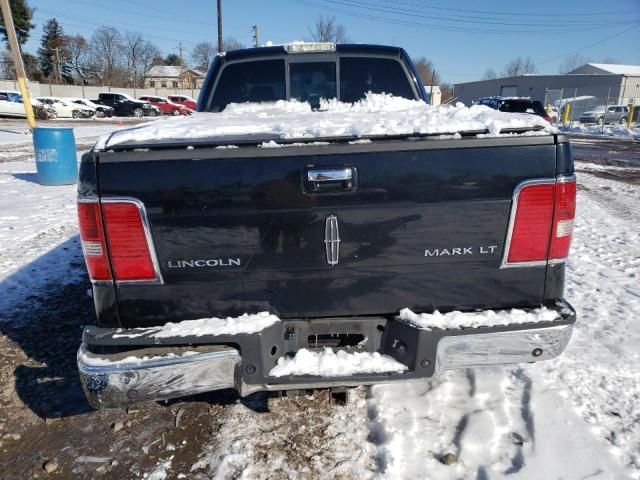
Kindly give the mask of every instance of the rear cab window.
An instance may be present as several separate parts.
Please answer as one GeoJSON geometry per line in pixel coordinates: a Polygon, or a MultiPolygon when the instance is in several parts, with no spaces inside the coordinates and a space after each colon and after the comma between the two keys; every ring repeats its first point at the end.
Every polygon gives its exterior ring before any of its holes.
{"type": "Polygon", "coordinates": [[[408,99],[417,99],[410,78],[401,62],[395,58],[359,56],[335,56],[323,58],[305,59],[302,55],[298,58],[292,56],[287,59],[276,59],[240,61],[224,65],[219,76],[207,111],[218,112],[223,111],[229,103],[264,102],[274,102],[278,100],[294,99],[309,103],[314,110],[320,106],[320,99],[332,99],[339,98],[341,102],[352,103],[363,99],[368,92],[389,94],[408,99]]]}
{"type": "Polygon", "coordinates": [[[340,57],[340,71],[341,101],[352,103],[364,98],[367,92],[391,94],[395,96],[410,99],[416,98],[408,78],[402,66],[397,60],[389,58],[361,57],[340,57]]]}
{"type": "Polygon", "coordinates": [[[230,103],[263,102],[271,102],[286,99],[285,64],[283,59],[254,61],[227,64],[223,70],[215,89],[214,95],[209,109],[214,112],[222,111],[230,103]]]}
{"type": "Polygon", "coordinates": [[[289,67],[290,83],[290,98],[305,102],[309,102],[312,108],[317,108],[320,103],[320,99],[328,99],[337,98],[336,66],[336,62],[305,62],[303,63],[290,63],[289,67]]]}

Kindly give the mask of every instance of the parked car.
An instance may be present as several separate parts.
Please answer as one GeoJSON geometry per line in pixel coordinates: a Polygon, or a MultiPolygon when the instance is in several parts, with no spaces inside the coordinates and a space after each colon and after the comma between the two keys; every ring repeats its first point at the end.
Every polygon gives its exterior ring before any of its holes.
{"type": "MultiPolygon", "coordinates": [[[[7,117],[13,117],[26,118],[26,113],[22,101],[22,96],[18,91],[4,90],[0,90],[0,116],[7,117]]],[[[39,119],[47,119],[55,117],[55,110],[51,107],[46,105],[34,98],[31,98],[31,102],[35,117],[39,119]]]]}
{"type": "MultiPolygon", "coordinates": [[[[447,369],[550,359],[562,353],[569,340],[577,314],[562,297],[575,208],[576,184],[568,137],[555,133],[488,138],[460,129],[458,137],[414,133],[338,134],[323,145],[304,135],[283,138],[259,129],[213,135],[204,119],[201,137],[179,137],[184,126],[140,127],[115,133],[82,157],[77,191],[80,237],[92,287],[98,325],[86,326],[77,359],[84,392],[95,408],[120,407],[129,403],[164,399],[232,387],[243,396],[256,392],[349,386],[432,377],[447,369]],[[440,323],[448,311],[474,312],[489,309],[501,322],[476,328],[440,323]],[[291,358],[324,354],[324,347],[342,351],[349,373],[315,371],[315,361],[291,358]],[[355,353],[392,364],[363,370],[349,361],[355,353]],[[290,148],[261,148],[275,138],[290,148]],[[412,319],[423,312],[436,326],[412,319]],[[300,367],[284,374],[291,363],[300,367]]],[[[332,98],[352,104],[372,91],[425,102],[425,93],[415,68],[404,49],[395,47],[322,43],[289,45],[236,50],[215,58],[204,84],[200,111],[221,112],[231,103],[332,98]]],[[[359,130],[358,116],[345,118],[344,132],[359,130]]],[[[302,127],[285,114],[279,120],[290,132],[302,127]]],[[[526,128],[503,133],[526,133],[526,128]]]]}
{"type": "Polygon", "coordinates": [[[602,105],[585,112],[579,118],[580,123],[590,124],[593,123],[601,125],[604,123],[608,124],[617,123],[623,124],[627,123],[629,115],[629,108],[625,105],[616,105],[606,106],[602,105]]]}
{"type": "Polygon", "coordinates": [[[154,96],[150,96],[147,95],[139,97],[139,100],[147,101],[152,105],[158,107],[163,114],[167,114],[175,116],[184,115],[189,115],[192,111],[188,108],[183,105],[178,104],[171,101],[164,97],[154,96]]]}
{"type": "Polygon", "coordinates": [[[168,95],[168,100],[178,104],[183,105],[188,108],[192,110],[196,110],[196,101],[192,98],[188,96],[184,95],[168,95]]]}
{"type": "Polygon", "coordinates": [[[98,99],[91,101],[94,103],[113,107],[115,116],[132,116],[140,118],[146,116],[157,116],[157,110],[153,108],[149,102],[137,100],[127,94],[119,93],[104,92],[99,94],[98,99]]]}
{"type": "Polygon", "coordinates": [[[95,113],[95,109],[91,108],[71,102],[69,102],[57,97],[38,97],[37,100],[49,106],[55,110],[55,116],[58,118],[91,118],[95,113]]]}
{"type": "Polygon", "coordinates": [[[64,100],[77,104],[82,105],[88,108],[94,109],[96,118],[112,117],[114,114],[114,108],[104,105],[97,104],[88,99],[80,98],[67,98],[64,100]]]}
{"type": "Polygon", "coordinates": [[[494,96],[492,97],[484,97],[479,99],[476,104],[484,105],[497,110],[505,112],[534,114],[541,117],[550,122],[553,120],[548,114],[541,102],[527,97],[508,97],[494,96]]]}

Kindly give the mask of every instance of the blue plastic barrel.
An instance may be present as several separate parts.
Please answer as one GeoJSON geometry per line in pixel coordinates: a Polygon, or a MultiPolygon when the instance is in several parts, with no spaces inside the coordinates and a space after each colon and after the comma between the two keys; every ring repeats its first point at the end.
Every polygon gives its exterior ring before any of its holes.
{"type": "Polygon", "coordinates": [[[76,183],[78,174],[77,168],[76,151],[76,146],[72,128],[42,128],[38,127],[33,129],[33,140],[34,144],[36,165],[38,176],[38,180],[41,185],[60,185],[76,183]]]}

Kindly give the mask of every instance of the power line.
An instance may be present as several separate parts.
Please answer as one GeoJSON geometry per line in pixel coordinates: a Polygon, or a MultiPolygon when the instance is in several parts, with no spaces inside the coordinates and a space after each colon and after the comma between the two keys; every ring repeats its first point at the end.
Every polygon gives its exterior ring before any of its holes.
{"type": "Polygon", "coordinates": [[[636,14],[640,16],[640,10],[631,10],[623,11],[568,13],[545,13],[537,11],[535,12],[512,12],[478,10],[447,7],[432,6],[420,3],[397,0],[387,0],[387,3],[401,4],[423,8],[444,11],[462,12],[466,15],[463,16],[468,17],[468,13],[476,13],[494,16],[530,16],[538,18],[541,17],[550,17],[555,18],[563,16],[569,17],[588,16],[595,16],[600,17],[604,16],[636,14]]]}
{"type": "MultiPolygon", "coordinates": [[[[35,12],[37,17],[41,11],[53,17],[60,18],[66,18],[80,21],[84,23],[99,26],[107,25],[103,22],[97,22],[92,18],[74,15],[64,14],[58,14],[57,12],[46,9],[39,9],[35,12]]],[[[140,25],[121,22],[118,22],[117,26],[122,25],[135,28],[135,30],[122,30],[125,31],[130,31],[136,33],[140,33],[140,25]]],[[[155,30],[163,32],[167,32],[167,28],[145,26],[146,29],[151,30],[155,30]]],[[[171,32],[189,35],[195,34],[193,31],[185,31],[172,29],[171,32]]],[[[169,40],[175,43],[176,42],[181,40],[157,35],[155,37],[169,40]]],[[[153,34],[147,34],[150,36],[153,34]]]]}
{"type": "Polygon", "coordinates": [[[174,22],[184,23],[192,25],[203,25],[209,27],[213,26],[210,23],[194,21],[192,20],[183,20],[179,18],[159,15],[146,12],[142,13],[124,9],[100,5],[93,3],[86,2],[79,0],[66,0],[66,2],[70,2],[85,5],[91,6],[93,8],[97,7],[102,9],[107,10],[123,13],[130,15],[142,16],[148,18],[154,18],[158,19],[167,20],[174,22]]]}
{"type": "MultiPolygon", "coordinates": [[[[445,26],[438,24],[419,22],[358,12],[351,10],[347,10],[322,4],[309,0],[288,0],[289,2],[316,8],[334,13],[339,13],[350,16],[371,20],[382,23],[409,26],[419,28],[426,28],[431,30],[472,33],[507,35],[511,34],[518,35],[539,35],[543,33],[548,34],[553,33],[564,34],[573,33],[568,29],[564,29],[555,31],[551,30],[547,30],[541,31],[541,29],[529,30],[517,29],[519,30],[508,30],[502,29],[498,30],[471,28],[463,27],[445,26]]],[[[404,15],[413,17],[414,15],[406,13],[404,15]]],[[[600,29],[607,28],[612,27],[600,27],[600,29]]],[[[578,31],[584,31],[582,28],[578,31]]]]}
{"type": "MultiPolygon", "coordinates": [[[[64,25],[71,25],[77,27],[90,29],[93,31],[96,29],[91,27],[113,26],[108,24],[90,21],[86,21],[82,18],[78,17],[69,17],[61,15],[57,15],[57,18],[64,19],[64,25]],[[75,23],[73,19],[77,20],[83,23],[75,23]],[[72,18],[71,22],[68,18],[72,18]]],[[[129,30],[118,28],[119,31],[127,33],[139,34],[145,38],[169,42],[172,44],[182,41],[179,39],[161,36],[139,31],[141,30],[129,30]]],[[[194,41],[192,42],[186,42],[190,45],[194,45],[198,42],[194,41]]],[[[124,26],[129,24],[120,24],[124,26]]]]}
{"type": "MultiPolygon", "coordinates": [[[[372,10],[393,15],[399,15],[451,22],[469,24],[486,25],[538,27],[538,32],[540,29],[557,28],[565,27],[564,29],[570,28],[574,30],[578,29],[582,31],[582,26],[593,26],[602,27],[603,24],[610,23],[614,23],[617,25],[634,23],[634,21],[608,20],[593,20],[579,21],[563,20],[562,23],[547,21],[543,23],[536,23],[530,22],[520,23],[503,19],[498,20],[479,17],[475,17],[467,15],[462,18],[455,18],[461,15],[446,16],[430,15],[421,14],[412,9],[402,9],[394,7],[387,7],[382,4],[359,0],[322,0],[322,3],[329,3],[354,8],[362,8],[368,11],[372,10]]],[[[407,5],[416,5],[416,4],[394,0],[390,0],[384,3],[393,3],[407,5]]]]}
{"type": "Polygon", "coordinates": [[[555,57],[550,58],[540,62],[537,62],[536,65],[540,65],[551,62],[558,59],[563,58],[574,53],[577,53],[585,49],[605,42],[609,40],[620,36],[630,31],[640,27],[640,25],[634,25],[615,34],[581,47],[577,49],[563,54],[555,57]]]}

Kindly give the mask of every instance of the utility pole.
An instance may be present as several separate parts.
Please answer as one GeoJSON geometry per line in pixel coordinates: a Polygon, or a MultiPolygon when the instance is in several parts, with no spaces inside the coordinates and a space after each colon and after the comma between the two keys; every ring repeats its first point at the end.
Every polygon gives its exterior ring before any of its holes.
{"type": "Polygon", "coordinates": [[[27,121],[31,129],[36,127],[35,119],[32,105],[30,99],[26,81],[26,76],[13,20],[11,9],[9,4],[9,0],[0,0],[0,7],[3,16],[7,37],[12,54],[18,82],[27,118],[27,121]]]}
{"type": "Polygon", "coordinates": [[[184,89],[183,74],[184,65],[183,56],[183,48],[181,42],[179,42],[178,48],[179,52],[180,62],[180,72],[179,76],[180,82],[180,87],[184,89]]]}
{"type": "Polygon", "coordinates": [[[223,51],[222,28],[222,13],[221,0],[217,0],[217,16],[218,38],[218,52],[222,52],[223,51]]]}
{"type": "Polygon", "coordinates": [[[254,47],[259,47],[258,28],[258,26],[257,25],[253,25],[252,28],[253,33],[254,47]]]}
{"type": "Polygon", "coordinates": [[[435,77],[436,73],[435,67],[432,72],[430,90],[431,88],[429,99],[429,104],[432,105],[433,105],[434,88],[435,77]]]}

